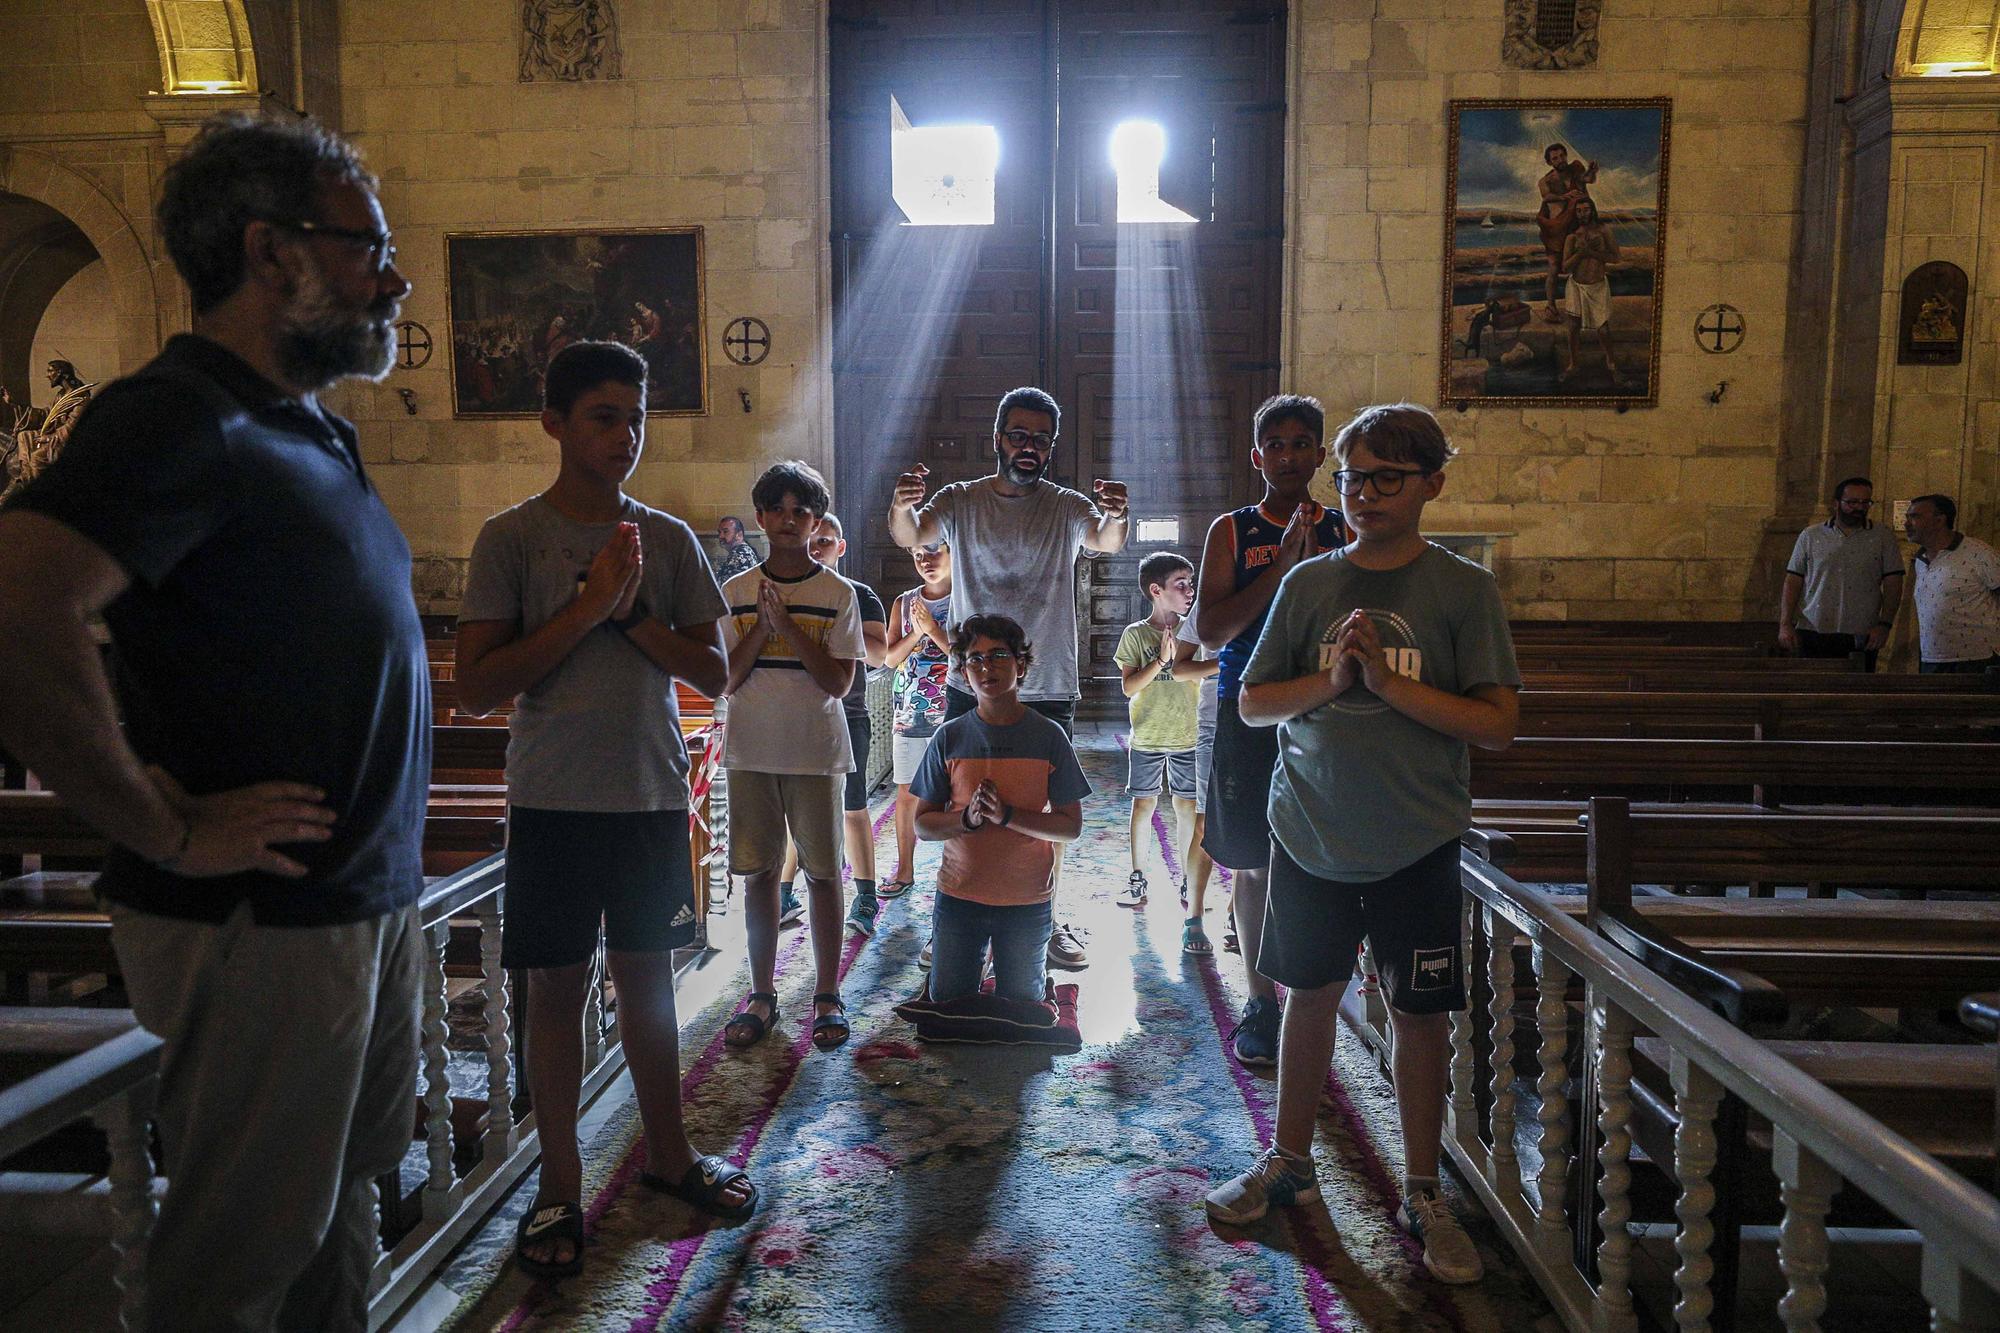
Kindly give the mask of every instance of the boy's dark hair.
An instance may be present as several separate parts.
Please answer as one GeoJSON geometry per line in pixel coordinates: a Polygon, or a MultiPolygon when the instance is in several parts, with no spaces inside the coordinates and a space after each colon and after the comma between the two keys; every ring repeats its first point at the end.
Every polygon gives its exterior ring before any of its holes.
{"type": "Polygon", "coordinates": [[[802,460],[789,460],[769,466],[756,482],[750,495],[757,511],[776,509],[788,493],[817,518],[824,516],[830,506],[830,495],[823,477],[817,470],[802,460]]]}
{"type": "Polygon", "coordinates": [[[1457,453],[1433,413],[1421,406],[1406,402],[1365,407],[1340,429],[1331,446],[1336,458],[1344,465],[1355,443],[1365,441],[1372,452],[1385,461],[1415,465],[1431,472],[1442,470],[1457,453]]]}
{"type": "Polygon", "coordinates": [[[209,120],[183,154],[167,168],[156,216],[166,249],[189,288],[195,314],[205,313],[235,293],[245,277],[244,230],[252,220],[293,224],[320,220],[323,187],[349,183],[372,191],[377,183],[347,140],[311,121],[284,122],[235,112],[209,120]]]}
{"type": "Polygon", "coordinates": [[[1948,529],[1955,529],[1957,512],[1955,501],[1950,497],[1941,493],[1930,493],[1915,497],[1909,502],[1913,505],[1922,502],[1929,502],[1944,521],[1948,529]]]}
{"type": "Polygon", "coordinates": [[[1873,490],[1872,482],[1866,476],[1852,476],[1839,481],[1832,491],[1832,499],[1837,504],[1842,500],[1845,490],[1852,486],[1862,486],[1873,490]]]}
{"type": "Polygon", "coordinates": [[[645,403],[648,372],[647,363],[636,351],[616,341],[579,341],[565,346],[550,362],[545,376],[544,408],[566,416],[582,395],[604,383],[616,383],[639,388],[642,407],[645,403]]]}
{"type": "Polygon", "coordinates": [[[1032,660],[1032,652],[1023,628],[1011,618],[995,614],[971,616],[960,623],[954,634],[951,650],[952,661],[962,668],[966,654],[975,639],[983,637],[999,641],[1006,645],[1024,671],[1032,660]]]}
{"type": "Polygon", "coordinates": [[[1261,444],[1267,429],[1291,421],[1304,426],[1316,442],[1323,443],[1325,439],[1323,405],[1314,397],[1296,394],[1279,394],[1266,399],[1258,408],[1253,419],[1252,444],[1261,444]]]}
{"type": "Polygon", "coordinates": [[[1138,567],[1138,583],[1141,591],[1150,596],[1153,585],[1165,585],[1175,572],[1184,570],[1192,575],[1195,568],[1188,559],[1172,551],[1158,551],[1146,557],[1138,567]]]}
{"type": "Polygon", "coordinates": [[[1004,429],[1008,413],[1017,408],[1045,414],[1052,418],[1051,435],[1060,435],[1060,409],[1054,398],[1042,389],[1025,385],[1010,391],[1000,399],[995,415],[994,432],[997,436],[1004,429]]]}

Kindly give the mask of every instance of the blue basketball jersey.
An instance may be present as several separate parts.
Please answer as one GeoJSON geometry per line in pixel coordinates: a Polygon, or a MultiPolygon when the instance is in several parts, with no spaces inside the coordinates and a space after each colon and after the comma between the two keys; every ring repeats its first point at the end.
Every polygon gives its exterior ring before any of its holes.
{"type": "MultiPolygon", "coordinates": [[[[1228,516],[1232,526],[1234,590],[1238,592],[1257,578],[1274,561],[1290,514],[1274,520],[1259,504],[1237,509],[1228,516]]],[[[1262,631],[1268,611],[1268,606],[1244,631],[1226,644],[1218,654],[1218,698],[1235,698],[1242,674],[1262,631]]],[[[1325,551],[1345,545],[1349,540],[1340,512],[1315,505],[1319,512],[1313,531],[1319,550],[1325,551]]]]}

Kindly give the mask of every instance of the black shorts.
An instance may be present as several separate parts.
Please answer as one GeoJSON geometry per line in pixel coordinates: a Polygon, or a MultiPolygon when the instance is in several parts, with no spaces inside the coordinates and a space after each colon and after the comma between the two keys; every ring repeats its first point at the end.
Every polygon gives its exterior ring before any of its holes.
{"type": "Polygon", "coordinates": [[[557,811],[514,806],[509,808],[502,960],[507,968],[555,968],[586,962],[594,953],[601,920],[608,948],[621,952],[662,952],[692,944],[696,931],[687,810],[605,813],[557,811]]]}
{"type": "Polygon", "coordinates": [[[1217,864],[1232,870],[1259,872],[1265,870],[1273,857],[1267,803],[1279,753],[1277,727],[1251,727],[1241,721],[1236,697],[1218,700],[1209,782],[1203,848],[1217,864]]]}
{"type": "MultiPolygon", "coordinates": [[[[1025,706],[1059,725],[1067,738],[1073,741],[1076,700],[1022,700],[1025,706]]],[[[947,699],[946,721],[976,711],[977,701],[973,694],[950,686],[946,691],[947,699]]]]}
{"type": "Polygon", "coordinates": [[[1458,840],[1454,839],[1381,880],[1358,883],[1327,880],[1306,872],[1274,841],[1257,971],[1288,988],[1313,989],[1345,981],[1354,971],[1356,956],[1364,937],[1370,942],[1379,976],[1392,1007],[1410,1014],[1453,1012],[1466,1007],[1465,973],[1461,947],[1461,889],[1458,840]]]}
{"type": "Polygon", "coordinates": [[[868,786],[867,774],[871,752],[871,723],[868,716],[849,713],[846,718],[853,758],[854,768],[845,775],[843,809],[848,812],[865,811],[868,807],[868,786]]]}

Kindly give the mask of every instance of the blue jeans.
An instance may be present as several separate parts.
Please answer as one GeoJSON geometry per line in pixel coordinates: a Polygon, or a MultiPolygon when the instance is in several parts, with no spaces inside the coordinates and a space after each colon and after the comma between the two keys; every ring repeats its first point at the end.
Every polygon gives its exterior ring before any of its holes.
{"type": "Polygon", "coordinates": [[[940,893],[935,896],[933,950],[930,990],[932,999],[940,1002],[978,993],[986,945],[990,939],[993,947],[997,996],[1008,999],[1038,1001],[1045,999],[1046,950],[1054,926],[1050,901],[1012,906],[992,906],[940,893]]]}

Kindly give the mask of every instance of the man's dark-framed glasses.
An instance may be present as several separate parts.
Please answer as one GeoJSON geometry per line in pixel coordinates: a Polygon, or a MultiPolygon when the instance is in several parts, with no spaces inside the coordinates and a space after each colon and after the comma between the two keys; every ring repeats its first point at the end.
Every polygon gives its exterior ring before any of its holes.
{"type": "Polygon", "coordinates": [[[1365,484],[1372,482],[1378,495],[1385,497],[1399,494],[1408,478],[1429,476],[1433,470],[1425,468],[1410,469],[1382,468],[1372,470],[1350,469],[1338,469],[1332,474],[1336,489],[1341,496],[1353,497],[1361,495],[1365,484]]]}
{"type": "Polygon", "coordinates": [[[1002,438],[1017,450],[1032,444],[1036,447],[1045,450],[1053,443],[1055,435],[1045,432],[1032,432],[1019,428],[1014,428],[1002,432],[1002,438]]]}
{"type": "Polygon", "coordinates": [[[391,232],[371,229],[348,228],[307,220],[274,220],[272,225],[310,236],[324,236],[365,248],[371,261],[378,270],[393,267],[399,255],[391,232]]]}

